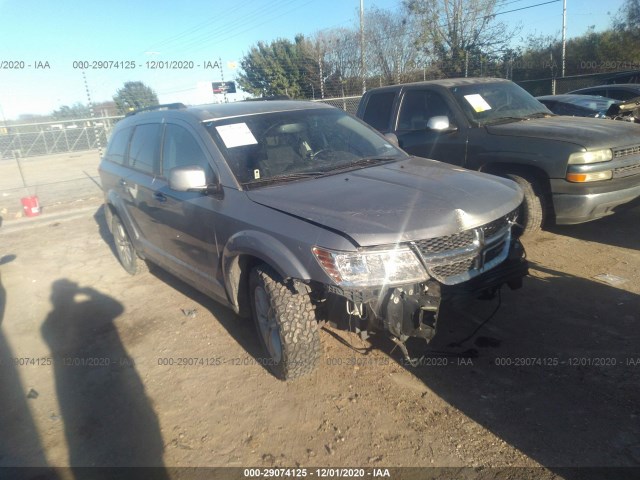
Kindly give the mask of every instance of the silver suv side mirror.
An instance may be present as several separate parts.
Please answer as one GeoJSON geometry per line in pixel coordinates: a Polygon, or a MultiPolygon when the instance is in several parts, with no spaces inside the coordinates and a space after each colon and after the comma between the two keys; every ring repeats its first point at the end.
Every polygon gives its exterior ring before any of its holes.
{"type": "Polygon", "coordinates": [[[205,193],[212,190],[211,186],[207,182],[206,174],[203,168],[199,166],[188,166],[184,167],[178,167],[170,170],[168,183],[170,189],[182,192],[201,192],[205,193]]]}

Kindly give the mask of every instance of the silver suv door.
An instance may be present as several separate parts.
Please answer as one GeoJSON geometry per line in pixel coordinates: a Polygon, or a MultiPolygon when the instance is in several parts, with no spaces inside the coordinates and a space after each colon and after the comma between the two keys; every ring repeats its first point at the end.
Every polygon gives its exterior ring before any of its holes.
{"type": "Polygon", "coordinates": [[[208,288],[213,288],[218,295],[225,293],[217,274],[219,259],[214,218],[223,200],[197,192],[180,192],[172,190],[168,187],[168,179],[171,169],[178,167],[198,166],[204,169],[209,179],[213,176],[208,153],[189,125],[179,125],[175,123],[168,123],[165,128],[162,151],[162,178],[157,181],[156,188],[158,230],[161,237],[167,261],[171,262],[171,268],[202,286],[204,280],[208,288]]]}
{"type": "Polygon", "coordinates": [[[136,125],[130,143],[128,160],[129,174],[121,180],[122,191],[122,198],[134,228],[144,255],[162,264],[163,250],[158,221],[156,217],[158,201],[155,196],[157,187],[157,179],[159,171],[159,159],[162,125],[158,123],[136,125]]]}

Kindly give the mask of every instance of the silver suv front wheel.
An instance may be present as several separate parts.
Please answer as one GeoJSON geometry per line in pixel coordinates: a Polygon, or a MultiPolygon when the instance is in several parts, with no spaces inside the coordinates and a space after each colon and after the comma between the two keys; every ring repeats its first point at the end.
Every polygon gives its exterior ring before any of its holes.
{"type": "Polygon", "coordinates": [[[313,371],[319,363],[322,350],[314,306],[308,293],[295,293],[283,282],[275,271],[266,265],[260,265],[253,269],[250,276],[250,292],[252,313],[261,342],[268,356],[262,363],[269,367],[276,377],[285,380],[297,378],[313,371]]]}

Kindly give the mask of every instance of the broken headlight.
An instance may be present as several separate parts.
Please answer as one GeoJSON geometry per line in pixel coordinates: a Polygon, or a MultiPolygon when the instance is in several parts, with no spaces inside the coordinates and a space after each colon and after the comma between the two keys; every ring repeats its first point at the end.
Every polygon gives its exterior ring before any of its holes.
{"type": "Polygon", "coordinates": [[[402,247],[387,249],[365,249],[355,252],[335,251],[318,247],[313,247],[312,252],[326,273],[339,285],[345,287],[369,287],[385,285],[418,283],[427,280],[429,276],[414,252],[407,247],[402,247]]]}

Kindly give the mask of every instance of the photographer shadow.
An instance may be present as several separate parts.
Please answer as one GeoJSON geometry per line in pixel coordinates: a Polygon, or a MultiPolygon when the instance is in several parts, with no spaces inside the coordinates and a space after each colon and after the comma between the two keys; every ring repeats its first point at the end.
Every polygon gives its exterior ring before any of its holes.
{"type": "MultiPolygon", "coordinates": [[[[144,385],[135,368],[134,360],[128,354],[113,322],[125,310],[120,303],[92,288],[80,288],[77,284],[66,279],[59,279],[52,284],[51,300],[53,308],[42,325],[41,332],[50,349],[54,362],[55,383],[69,451],[69,463],[77,480],[85,478],[111,478],[114,474],[112,467],[156,467],[145,469],[144,478],[167,479],[163,463],[163,441],[157,416],[145,391],[144,385]],[[86,467],[102,467],[96,469],[86,467]]],[[[118,475],[126,477],[126,472],[119,471],[118,475]]]]}
{"type": "MultiPolygon", "coordinates": [[[[40,480],[58,480],[56,472],[48,467],[46,458],[37,428],[27,403],[27,393],[23,385],[18,371],[14,363],[15,356],[11,347],[4,334],[3,323],[5,316],[7,293],[3,285],[0,271],[0,473],[8,478],[18,479],[23,478],[36,478],[40,480]]],[[[15,255],[6,255],[0,259],[0,266],[15,260],[15,255]]]]}

